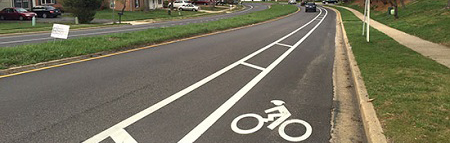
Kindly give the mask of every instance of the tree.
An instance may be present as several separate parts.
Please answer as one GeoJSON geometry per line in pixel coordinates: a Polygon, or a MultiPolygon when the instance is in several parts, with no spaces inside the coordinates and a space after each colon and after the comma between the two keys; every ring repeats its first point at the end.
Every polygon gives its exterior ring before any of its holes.
{"type": "Polygon", "coordinates": [[[170,10],[173,10],[174,7],[173,6],[175,0],[169,0],[170,4],[170,10]]]}
{"type": "Polygon", "coordinates": [[[97,10],[100,8],[103,0],[64,0],[63,5],[63,6],[71,12],[76,17],[78,17],[80,23],[89,23],[93,20],[97,10]]]}
{"type": "Polygon", "coordinates": [[[149,11],[149,0],[144,0],[144,11],[147,12],[149,11]]]}

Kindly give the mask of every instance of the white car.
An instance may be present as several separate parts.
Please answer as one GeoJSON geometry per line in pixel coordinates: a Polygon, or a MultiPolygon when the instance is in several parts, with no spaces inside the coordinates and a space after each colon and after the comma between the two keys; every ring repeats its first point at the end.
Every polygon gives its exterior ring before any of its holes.
{"type": "Polygon", "coordinates": [[[181,10],[194,11],[198,11],[199,9],[199,7],[192,4],[186,4],[188,5],[183,5],[178,8],[178,10],[183,11],[181,10]]]}
{"type": "Polygon", "coordinates": [[[289,0],[288,3],[289,4],[297,4],[297,1],[295,0],[289,0]]]}
{"type": "MultiPolygon", "coordinates": [[[[174,9],[175,8],[179,8],[181,6],[191,4],[191,2],[189,1],[180,0],[178,1],[174,1],[173,4],[174,9]]],[[[171,3],[169,3],[168,6],[169,8],[171,5],[171,3]]]]}

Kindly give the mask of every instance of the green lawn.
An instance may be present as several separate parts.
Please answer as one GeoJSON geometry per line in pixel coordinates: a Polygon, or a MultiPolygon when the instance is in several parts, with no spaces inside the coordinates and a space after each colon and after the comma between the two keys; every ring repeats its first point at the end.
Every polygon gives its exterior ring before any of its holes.
{"type": "Polygon", "coordinates": [[[371,29],[371,42],[367,43],[364,36],[361,36],[361,28],[362,22],[349,11],[342,8],[336,8],[341,12],[348,38],[364,80],[370,97],[375,99],[373,103],[386,135],[391,142],[420,143],[440,143],[449,142],[450,136],[450,69],[430,59],[425,57],[398,43],[386,35],[372,28],[371,29]]]}
{"type": "MultiPolygon", "coordinates": [[[[400,6],[399,9],[399,19],[395,19],[392,15],[387,15],[387,11],[371,11],[371,18],[389,26],[405,32],[422,38],[433,42],[442,44],[450,47],[450,10],[444,8],[447,4],[448,0],[417,0],[409,4],[404,8],[400,6]]],[[[363,12],[363,8],[357,6],[351,4],[344,5],[358,10],[363,12]]]]}
{"type": "Polygon", "coordinates": [[[0,48],[0,69],[2,69],[48,61],[64,58],[95,53],[103,51],[118,51],[135,47],[157,43],[170,40],[188,37],[195,35],[207,33],[257,23],[295,12],[297,7],[290,5],[274,5],[269,9],[251,13],[211,22],[185,25],[164,28],[150,29],[136,32],[112,34],[100,36],[86,37],[74,39],[70,39],[59,42],[57,42],[56,46],[51,42],[35,44],[22,45],[15,47],[6,47],[0,48]]]}
{"type": "MultiPolygon", "coordinates": [[[[170,19],[184,17],[189,17],[194,16],[200,14],[202,14],[202,12],[185,11],[181,11],[181,15],[179,15],[178,11],[172,11],[172,15],[168,15],[168,10],[160,9],[156,9],[158,10],[152,10],[148,12],[138,11],[125,11],[123,16],[122,17],[122,21],[142,20],[145,19],[170,19]]],[[[103,10],[101,11],[97,11],[96,15],[95,16],[96,19],[112,19],[113,10],[103,10]]],[[[120,11],[114,11],[114,16],[117,21],[118,19],[118,15],[116,14],[120,11]]]]}

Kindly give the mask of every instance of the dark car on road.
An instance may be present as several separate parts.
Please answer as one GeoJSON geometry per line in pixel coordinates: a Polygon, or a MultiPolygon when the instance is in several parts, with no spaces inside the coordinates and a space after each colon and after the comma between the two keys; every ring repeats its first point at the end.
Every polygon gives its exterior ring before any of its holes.
{"type": "Polygon", "coordinates": [[[13,20],[24,20],[28,19],[28,20],[32,19],[32,17],[36,16],[36,13],[27,11],[26,9],[20,8],[6,8],[1,11],[0,12],[0,20],[12,19],[13,20]]]}
{"type": "Polygon", "coordinates": [[[310,11],[315,12],[316,12],[316,4],[312,2],[308,3],[306,3],[305,6],[305,12],[312,12],[310,11]]]}
{"type": "Polygon", "coordinates": [[[61,15],[61,11],[52,6],[36,6],[31,9],[31,11],[36,13],[39,16],[37,17],[47,18],[52,17],[54,18],[61,15]]]}
{"type": "Polygon", "coordinates": [[[336,0],[323,0],[322,3],[325,4],[333,3],[334,4],[338,3],[338,1],[336,0]]]}

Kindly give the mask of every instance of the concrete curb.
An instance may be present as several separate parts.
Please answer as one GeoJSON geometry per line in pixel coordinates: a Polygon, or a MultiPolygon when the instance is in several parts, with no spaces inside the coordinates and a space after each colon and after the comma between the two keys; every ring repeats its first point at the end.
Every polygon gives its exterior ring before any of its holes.
{"type": "Polygon", "coordinates": [[[367,141],[370,143],[387,143],[387,140],[384,134],[380,123],[378,119],[373,105],[368,97],[368,94],[357,63],[351,49],[346,33],[340,12],[334,8],[328,7],[329,8],[336,12],[339,21],[335,23],[340,24],[344,40],[345,50],[347,54],[353,81],[361,114],[361,116],[367,141]]]}
{"type": "Polygon", "coordinates": [[[111,53],[100,52],[98,53],[89,54],[81,56],[65,58],[46,62],[37,63],[37,64],[14,67],[2,70],[0,70],[0,79],[17,75],[39,71],[52,68],[59,67],[72,64],[79,63],[92,60],[108,57],[121,54],[147,49],[159,46],[166,45],[173,43],[199,38],[218,34],[237,30],[251,27],[271,22],[288,17],[299,12],[301,8],[297,8],[297,11],[289,14],[265,21],[257,23],[239,27],[213,32],[186,38],[169,41],[142,47],[127,50],[123,51],[119,51],[111,53]]]}

